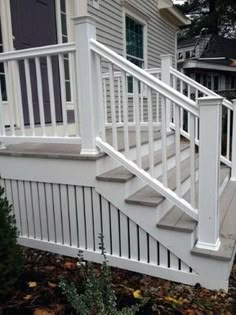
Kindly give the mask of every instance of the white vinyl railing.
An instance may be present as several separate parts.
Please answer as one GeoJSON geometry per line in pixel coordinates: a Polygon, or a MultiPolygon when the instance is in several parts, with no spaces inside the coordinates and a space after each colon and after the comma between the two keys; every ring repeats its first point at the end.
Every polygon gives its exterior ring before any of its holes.
{"type": "MultiPolygon", "coordinates": [[[[218,96],[215,92],[211,90],[192,79],[182,73],[171,67],[170,70],[171,79],[172,87],[179,91],[181,94],[185,95],[190,99],[195,100],[197,105],[197,100],[202,97],[214,97],[218,96]]],[[[233,108],[233,104],[229,101],[227,99],[223,99],[222,110],[222,142],[221,161],[230,167],[232,159],[232,126],[233,108]]],[[[182,110],[181,113],[181,129],[183,130],[182,135],[186,136],[188,137],[190,125],[190,121],[189,116],[186,112],[182,110]]],[[[196,122],[196,132],[197,136],[196,140],[199,140],[198,136],[199,134],[198,125],[196,122]]],[[[198,144],[198,141],[195,142],[198,144]]]]}
{"type": "Polygon", "coordinates": [[[3,102],[1,92],[0,95],[0,142],[34,141],[39,142],[73,142],[78,143],[79,139],[78,120],[78,116],[76,103],[77,95],[75,67],[76,60],[75,55],[76,51],[75,44],[71,43],[13,51],[0,54],[0,63],[3,63],[6,77],[6,81],[8,100],[8,105],[3,111],[3,102]],[[71,92],[74,105],[74,125],[70,126],[67,115],[64,57],[66,54],[72,63],[71,80],[71,92]]]}
{"type": "MultiPolygon", "coordinates": [[[[195,184],[196,180],[195,175],[195,120],[198,119],[198,111],[194,102],[170,87],[144,70],[139,68],[95,40],[91,40],[91,49],[95,54],[98,82],[106,80],[106,84],[101,84],[100,89],[101,95],[109,95],[110,119],[112,138],[112,145],[108,144],[106,137],[106,120],[101,121],[101,136],[97,140],[97,146],[116,160],[145,182],[194,218],[197,219],[198,215],[195,203],[196,198],[195,191],[195,184]],[[176,122],[180,121],[180,109],[188,110],[191,119],[190,145],[191,155],[190,159],[191,161],[190,171],[191,181],[191,199],[190,203],[184,200],[181,193],[181,162],[180,125],[176,122]],[[176,191],[172,191],[168,186],[167,144],[166,105],[168,100],[175,104],[176,132],[176,191]],[[154,135],[154,124],[157,120],[156,110],[157,98],[161,108],[161,127],[162,157],[162,175],[161,179],[156,179],[155,172],[155,158],[156,154],[154,144],[155,140],[154,135]],[[143,155],[141,141],[142,113],[142,94],[141,85],[146,94],[145,99],[147,106],[146,108],[148,125],[148,170],[143,167],[143,155]],[[136,148],[136,156],[133,162],[129,156],[130,147],[129,132],[130,123],[129,112],[129,96],[128,89],[131,81],[132,87],[132,122],[135,126],[136,148]],[[119,153],[118,144],[118,133],[120,126],[116,109],[117,109],[116,102],[117,99],[122,101],[122,114],[124,145],[124,151],[119,153]],[[108,75],[102,76],[101,68],[105,62],[109,70],[108,75]],[[118,90],[116,87],[117,77],[119,79],[118,90]],[[120,97],[117,98],[116,91],[119,91],[120,97]],[[117,68],[119,69],[119,76],[117,73],[117,68]]],[[[101,102],[99,111],[102,113],[102,117],[106,117],[107,109],[106,96],[105,102],[101,102]]]]}
{"type": "MultiPolygon", "coordinates": [[[[118,127],[124,126],[124,113],[122,91],[122,72],[116,70],[113,75],[114,79],[114,96],[116,112],[116,123],[118,127]]],[[[110,95],[109,82],[110,78],[109,73],[102,73],[103,89],[103,97],[104,101],[105,117],[105,121],[106,127],[111,127],[111,116],[110,95]]],[[[147,91],[142,83],[143,82],[139,82],[139,89],[140,111],[140,124],[142,128],[148,126],[148,116],[147,112],[148,96],[147,91]]],[[[128,124],[130,126],[135,126],[135,121],[134,94],[131,88],[131,91],[127,91],[128,99],[128,109],[129,107],[128,124]]],[[[158,93],[156,93],[155,100],[155,118],[153,124],[158,127],[160,126],[160,104],[159,100],[158,93]]],[[[156,78],[161,79],[161,68],[153,68],[151,69],[145,69],[145,71],[151,74],[156,78]]],[[[127,80],[131,80],[131,87],[132,85],[132,77],[127,74],[127,80]]]]}

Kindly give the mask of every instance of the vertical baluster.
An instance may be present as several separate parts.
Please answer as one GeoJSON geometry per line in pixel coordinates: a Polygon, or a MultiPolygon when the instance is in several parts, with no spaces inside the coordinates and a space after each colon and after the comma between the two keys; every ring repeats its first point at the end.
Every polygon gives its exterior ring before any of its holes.
{"type": "Polygon", "coordinates": [[[101,129],[101,136],[104,141],[105,141],[106,137],[105,132],[104,113],[103,93],[102,76],[101,59],[101,57],[100,56],[96,54],[96,66],[98,73],[97,77],[98,79],[98,83],[97,81],[98,87],[98,102],[100,107],[99,114],[100,117],[99,118],[101,129]]]}
{"type": "Polygon", "coordinates": [[[4,62],[4,69],[6,81],[6,85],[8,101],[8,112],[10,127],[11,135],[14,136],[15,136],[14,120],[15,114],[14,116],[13,101],[14,103],[12,92],[12,87],[11,76],[9,72],[9,66],[8,62],[4,62]]]}
{"type": "Polygon", "coordinates": [[[67,116],[66,101],[65,82],[65,77],[64,62],[64,58],[62,54],[60,54],[59,56],[58,54],[59,62],[59,66],[60,80],[61,98],[62,112],[63,126],[64,132],[64,136],[68,137],[68,129],[67,116]]]}
{"type": "Polygon", "coordinates": [[[39,56],[35,58],[36,72],[37,88],[39,107],[40,123],[41,129],[42,127],[43,136],[46,136],[45,121],[44,108],[43,97],[42,82],[41,69],[39,56]]]}
{"type": "Polygon", "coordinates": [[[176,192],[179,197],[181,197],[181,171],[180,173],[181,168],[180,167],[181,163],[181,159],[180,154],[181,154],[180,147],[180,125],[180,107],[177,105],[175,105],[175,135],[176,153],[176,192]]]}
{"type": "Polygon", "coordinates": [[[112,126],[112,138],[113,146],[116,150],[118,149],[117,132],[116,115],[115,99],[114,82],[114,78],[113,67],[111,63],[109,65],[109,72],[110,90],[110,98],[111,108],[112,126]]]}
{"type": "Polygon", "coordinates": [[[26,59],[24,61],[25,70],[26,82],[27,98],[28,104],[29,116],[30,126],[32,131],[32,135],[35,136],[35,125],[34,118],[33,105],[32,92],[31,83],[30,70],[29,61],[30,60],[26,59]]]}
{"type": "MultiPolygon", "coordinates": [[[[156,122],[160,122],[160,114],[159,110],[160,104],[159,105],[160,97],[159,93],[156,93],[156,122]]],[[[157,74],[157,79],[159,79],[160,75],[161,74],[157,74]]]]}
{"type": "Polygon", "coordinates": [[[166,98],[163,96],[162,95],[161,104],[162,120],[161,125],[161,129],[162,147],[162,181],[163,185],[167,186],[167,141],[166,118],[166,98]]]}
{"type": "Polygon", "coordinates": [[[230,137],[231,121],[231,111],[228,107],[227,112],[227,141],[226,154],[226,158],[229,159],[230,155],[230,137]]]}
{"type": "Polygon", "coordinates": [[[107,95],[106,82],[106,78],[103,79],[103,83],[104,99],[104,112],[105,124],[109,123],[108,122],[107,111],[107,95]]]}
{"type": "MultiPolygon", "coordinates": [[[[182,107],[180,110],[180,125],[182,130],[183,130],[184,120],[184,111],[182,107]]],[[[183,94],[183,82],[180,78],[180,93],[183,94]]]]}
{"type": "MultiPolygon", "coordinates": [[[[191,89],[190,85],[186,83],[187,91],[187,95],[190,100],[191,98],[191,89]]],[[[187,126],[188,130],[187,130],[189,134],[190,132],[190,121],[191,117],[190,119],[190,114],[188,111],[187,118],[188,116],[187,120],[188,118],[187,126]]]]}
{"type": "Polygon", "coordinates": [[[20,74],[19,65],[19,61],[15,61],[16,77],[16,91],[17,97],[18,111],[20,123],[21,133],[22,136],[25,136],[24,116],[23,112],[22,97],[21,85],[20,74]]]}
{"type": "Polygon", "coordinates": [[[124,135],[124,140],[125,154],[127,158],[129,151],[129,138],[128,119],[128,105],[127,86],[127,77],[125,72],[122,72],[122,94],[123,100],[122,98],[123,107],[123,111],[124,127],[124,131],[123,129],[124,135]]]}
{"type": "Polygon", "coordinates": [[[147,88],[148,106],[148,124],[149,142],[149,165],[150,175],[153,176],[154,176],[154,156],[153,131],[153,122],[152,117],[153,119],[152,110],[152,103],[151,94],[151,90],[148,86],[147,88]]]}
{"type": "Polygon", "coordinates": [[[134,98],[135,113],[136,121],[135,127],[136,131],[136,140],[137,158],[137,164],[141,169],[142,164],[141,153],[141,144],[140,135],[141,131],[140,128],[140,124],[139,99],[139,84],[137,79],[135,77],[133,80],[134,98]]]}
{"type": "Polygon", "coordinates": [[[140,101],[141,109],[140,107],[141,116],[141,120],[142,124],[144,121],[144,86],[142,82],[140,82],[141,95],[140,96],[140,101]]]}
{"type": "Polygon", "coordinates": [[[3,111],[3,106],[2,93],[1,80],[0,83],[0,136],[4,136],[6,135],[5,126],[3,111]]]}
{"type": "Polygon", "coordinates": [[[49,90],[50,106],[51,120],[52,126],[53,136],[57,136],[56,122],[55,105],[54,87],[53,83],[53,79],[52,64],[51,56],[47,56],[47,71],[49,90]]]}
{"type": "Polygon", "coordinates": [[[191,196],[190,201],[191,199],[191,204],[195,209],[196,204],[195,199],[195,186],[196,182],[195,165],[195,118],[193,114],[190,114],[190,131],[189,129],[190,137],[190,173],[191,191],[191,196]]]}
{"type": "Polygon", "coordinates": [[[80,133],[79,128],[79,109],[78,96],[76,86],[76,57],[75,53],[71,53],[71,74],[71,85],[72,99],[74,106],[74,110],[75,128],[75,132],[76,136],[79,136],[80,133]]]}
{"type": "Polygon", "coordinates": [[[118,76],[118,122],[120,123],[122,122],[121,117],[121,84],[120,80],[121,80],[120,76],[118,76]]]}

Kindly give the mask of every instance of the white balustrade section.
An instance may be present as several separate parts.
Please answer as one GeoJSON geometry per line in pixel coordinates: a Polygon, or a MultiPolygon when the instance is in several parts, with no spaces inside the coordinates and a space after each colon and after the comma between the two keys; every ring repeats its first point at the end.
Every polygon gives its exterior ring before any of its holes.
{"type": "MultiPolygon", "coordinates": [[[[100,57],[104,66],[102,75],[103,81],[102,85],[104,90],[100,93],[106,96],[103,103],[99,108],[103,108],[104,125],[100,127],[100,131],[109,128],[111,143],[101,133],[97,138],[97,146],[117,161],[134,174],[143,180],[150,186],[171,201],[196,220],[198,219],[198,211],[195,206],[195,189],[191,189],[191,203],[184,200],[181,194],[181,178],[180,174],[181,170],[180,164],[181,164],[180,126],[178,124],[176,152],[178,163],[176,191],[169,188],[168,183],[168,155],[167,150],[168,144],[167,140],[168,136],[166,117],[167,113],[167,103],[175,105],[177,109],[176,114],[182,110],[188,111],[193,125],[190,129],[194,131],[190,138],[192,154],[195,148],[195,119],[198,119],[198,111],[194,101],[171,88],[160,80],[160,70],[151,71],[151,73],[139,68],[103,45],[92,39],[90,41],[91,49],[95,55],[100,57]],[[156,161],[158,155],[160,155],[162,171],[161,178],[156,179],[157,165],[156,161]],[[142,151],[142,133],[144,126],[148,135],[145,141],[147,150],[144,154],[142,151]],[[135,131],[134,135],[135,143],[135,157],[131,157],[132,140],[131,131],[135,131]],[[161,151],[157,152],[155,145],[158,134],[161,138],[161,151]],[[160,118],[161,125],[156,125],[160,118]],[[121,144],[118,147],[118,137],[121,144]],[[106,120],[106,113],[110,113],[106,120]],[[118,106],[120,101],[123,106],[118,106]],[[145,167],[142,162],[145,161],[145,167]]],[[[194,187],[195,185],[195,162],[191,160],[191,180],[194,187]]],[[[192,159],[195,160],[194,153],[192,159]]]]}
{"type": "MultiPolygon", "coordinates": [[[[196,101],[196,105],[199,98],[204,97],[215,97],[219,96],[218,94],[185,75],[182,73],[171,67],[170,69],[170,73],[172,77],[172,86],[178,91],[182,94],[186,95],[190,99],[196,101]]],[[[232,148],[233,142],[232,133],[233,125],[232,127],[233,108],[233,104],[225,98],[222,105],[222,142],[221,161],[228,166],[231,167],[232,163],[232,148]]],[[[181,115],[181,132],[183,136],[190,137],[190,116],[186,112],[182,110],[181,115]]],[[[196,144],[198,144],[199,136],[199,124],[196,119],[195,124],[195,132],[196,144]]]]}
{"type": "Polygon", "coordinates": [[[78,124],[78,104],[77,100],[75,67],[76,61],[75,57],[76,51],[74,42],[67,44],[63,44],[12,51],[0,54],[0,63],[3,63],[6,77],[6,84],[8,100],[7,107],[8,108],[7,119],[3,112],[3,102],[2,95],[0,95],[0,142],[5,143],[29,142],[72,143],[80,143],[79,129],[78,124]],[[72,101],[74,108],[74,122],[68,122],[65,77],[65,71],[64,56],[67,55],[71,63],[74,65],[70,72],[72,101]]]}

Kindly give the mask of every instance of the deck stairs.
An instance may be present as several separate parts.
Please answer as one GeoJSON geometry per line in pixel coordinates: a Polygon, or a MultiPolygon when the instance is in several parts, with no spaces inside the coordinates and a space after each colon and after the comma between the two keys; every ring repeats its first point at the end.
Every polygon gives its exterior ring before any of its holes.
{"type": "MultiPolygon", "coordinates": [[[[198,222],[186,214],[155,190],[148,186],[123,166],[114,165],[112,159],[108,155],[98,160],[96,190],[122,212],[154,238],[159,241],[197,273],[199,277],[199,283],[204,286],[210,288],[222,287],[222,278],[224,278],[225,290],[228,286],[228,278],[234,258],[236,237],[235,227],[236,223],[235,213],[236,201],[236,183],[230,181],[230,168],[222,164],[220,168],[220,231],[221,245],[219,251],[202,250],[195,246],[197,239],[198,222]],[[217,273],[215,273],[215,269],[211,265],[217,266],[217,273]],[[222,276],[217,275],[220,269],[222,276]],[[104,172],[102,170],[105,165],[104,172]]],[[[183,199],[190,202],[190,147],[189,143],[186,139],[182,139],[181,144],[181,191],[183,199]]],[[[176,190],[175,145],[174,131],[168,132],[168,145],[167,150],[168,164],[168,187],[174,191],[176,190]]],[[[161,143],[161,132],[157,131],[155,135],[155,177],[161,180],[162,161],[161,156],[162,152],[161,143]]],[[[196,174],[196,205],[198,205],[198,154],[196,154],[195,172],[196,174]]],[[[142,159],[143,168],[148,172],[149,170],[148,155],[143,154],[142,159]]],[[[121,139],[118,151],[122,152],[124,148],[121,139]]],[[[142,142],[143,153],[145,151],[145,137],[142,142]]],[[[130,151],[135,151],[137,146],[131,145],[130,151]]],[[[178,280],[175,276],[174,280],[178,280]]]]}

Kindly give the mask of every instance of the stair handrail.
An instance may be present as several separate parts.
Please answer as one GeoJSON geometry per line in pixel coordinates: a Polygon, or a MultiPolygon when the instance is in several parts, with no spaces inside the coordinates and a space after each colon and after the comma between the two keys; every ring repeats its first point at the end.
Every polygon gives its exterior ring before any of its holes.
{"type": "MultiPolygon", "coordinates": [[[[194,80],[189,77],[181,72],[171,67],[170,69],[170,73],[186,83],[190,85],[194,88],[199,90],[199,91],[203,93],[207,96],[218,96],[218,94],[211,90],[194,80]]],[[[223,100],[223,105],[232,110],[233,110],[233,103],[226,99],[223,100]]]]}
{"type": "Polygon", "coordinates": [[[165,95],[166,98],[173,102],[181,105],[181,107],[197,117],[199,117],[199,112],[196,107],[195,102],[191,100],[187,97],[169,86],[149,73],[133,64],[121,56],[117,54],[112,50],[104,45],[93,39],[90,39],[90,46],[91,50],[118,67],[146,85],[158,93],[165,95]]]}

